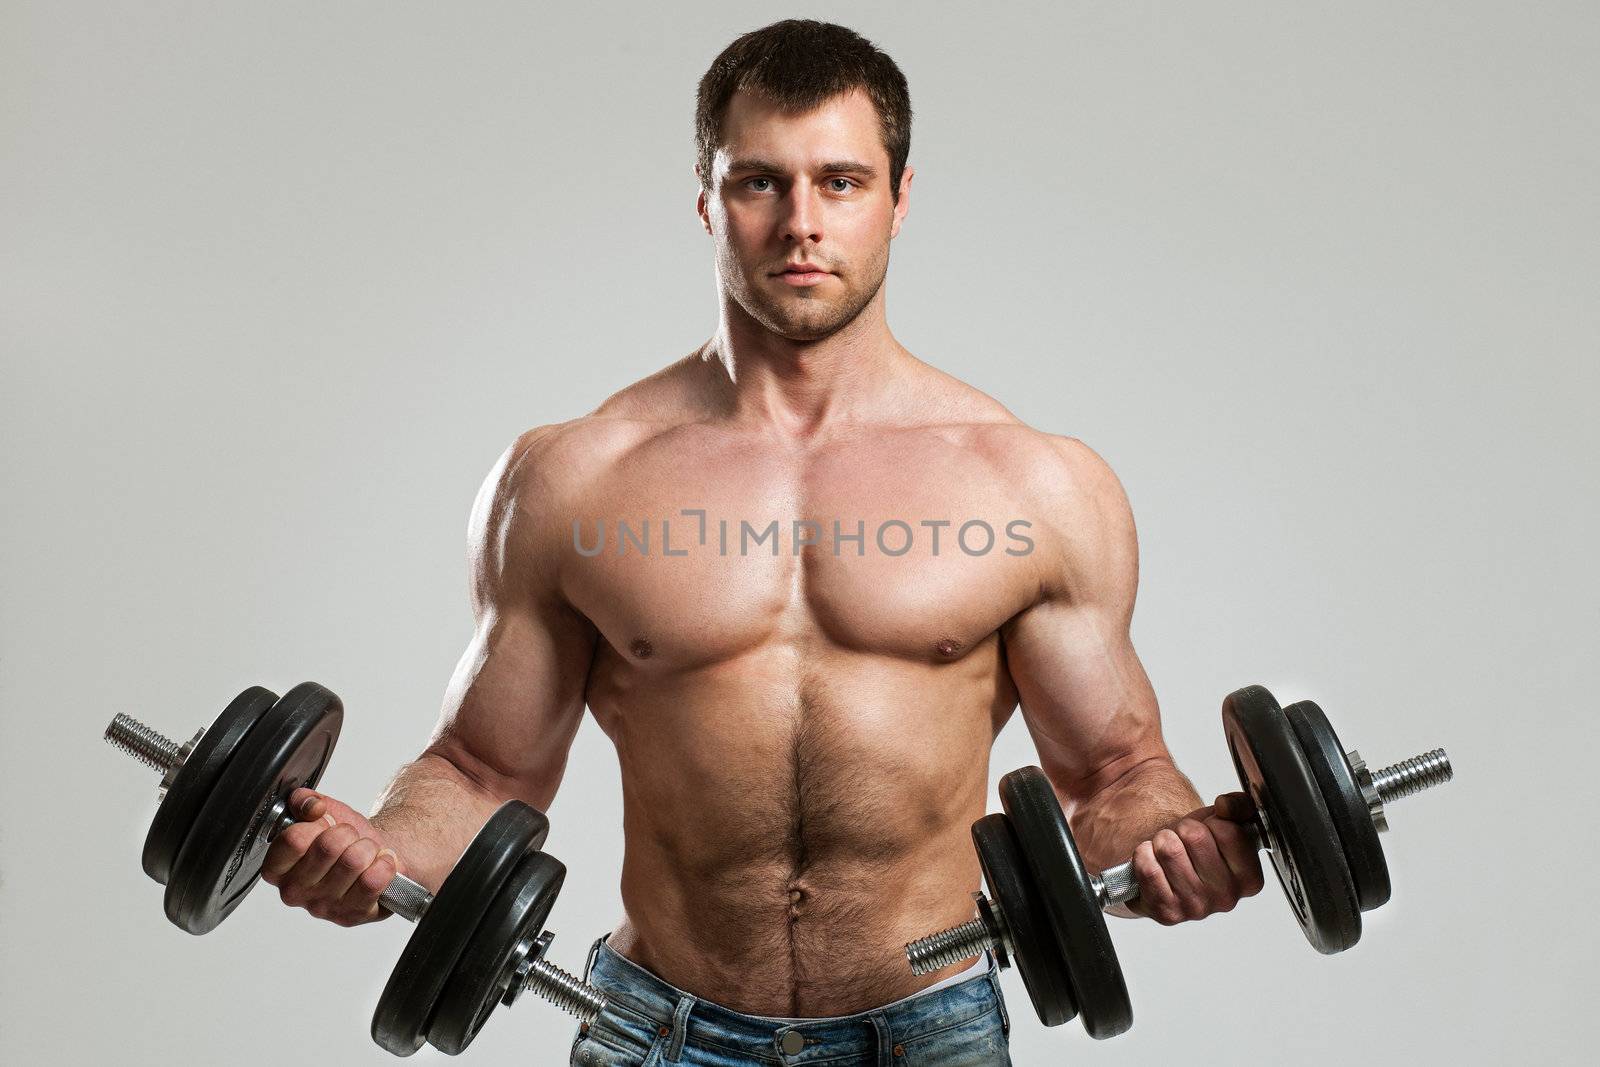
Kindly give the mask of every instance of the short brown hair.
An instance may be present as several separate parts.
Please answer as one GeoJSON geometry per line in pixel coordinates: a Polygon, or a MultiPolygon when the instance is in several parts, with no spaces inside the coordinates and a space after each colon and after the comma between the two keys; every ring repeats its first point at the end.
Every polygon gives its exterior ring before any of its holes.
{"type": "Polygon", "coordinates": [[[807,19],[788,19],[751,31],[733,41],[713,62],[698,84],[695,135],[702,188],[710,192],[713,156],[723,140],[726,111],[734,94],[741,89],[764,95],[786,113],[799,114],[813,109],[833,96],[861,88],[870,97],[879,116],[882,140],[890,160],[890,189],[892,201],[898,202],[898,187],[909,154],[912,113],[907,81],[894,61],[865,38],[844,26],[807,19]]]}

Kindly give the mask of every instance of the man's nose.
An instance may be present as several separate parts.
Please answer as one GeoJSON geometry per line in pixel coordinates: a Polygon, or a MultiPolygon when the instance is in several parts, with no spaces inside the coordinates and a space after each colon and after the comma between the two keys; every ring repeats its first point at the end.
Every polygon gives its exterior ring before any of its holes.
{"type": "Polygon", "coordinates": [[[816,242],[822,239],[822,214],[817,199],[818,192],[809,182],[797,181],[792,185],[783,201],[783,209],[781,221],[785,239],[800,243],[809,240],[816,242]]]}

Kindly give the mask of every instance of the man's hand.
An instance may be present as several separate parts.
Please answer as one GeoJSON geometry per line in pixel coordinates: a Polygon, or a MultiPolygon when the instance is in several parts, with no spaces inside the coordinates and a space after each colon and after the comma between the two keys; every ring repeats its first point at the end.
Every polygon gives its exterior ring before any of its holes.
{"type": "Polygon", "coordinates": [[[1265,884],[1257,850],[1239,823],[1248,821],[1254,811],[1247,797],[1240,792],[1218,796],[1213,804],[1196,810],[1137,846],[1133,854],[1133,869],[1139,884],[1139,897],[1127,907],[1164,925],[1203,918],[1214,913],[1231,911],[1240,898],[1255,895],[1265,884]]]}
{"type": "Polygon", "coordinates": [[[298,821],[279,834],[270,847],[262,871],[263,880],[278,887],[284,904],[306,909],[312,916],[349,927],[383,918],[389,913],[378,905],[378,897],[399,870],[396,854],[362,814],[334,799],[302,787],[291,794],[289,804],[298,821]]]}

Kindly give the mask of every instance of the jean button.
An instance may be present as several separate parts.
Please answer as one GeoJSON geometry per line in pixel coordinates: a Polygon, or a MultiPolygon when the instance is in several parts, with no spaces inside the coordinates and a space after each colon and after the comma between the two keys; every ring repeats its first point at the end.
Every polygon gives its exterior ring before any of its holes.
{"type": "Polygon", "coordinates": [[[804,1036],[796,1031],[790,1031],[781,1038],[780,1047],[783,1053],[787,1055],[796,1055],[803,1050],[806,1042],[804,1036]]]}

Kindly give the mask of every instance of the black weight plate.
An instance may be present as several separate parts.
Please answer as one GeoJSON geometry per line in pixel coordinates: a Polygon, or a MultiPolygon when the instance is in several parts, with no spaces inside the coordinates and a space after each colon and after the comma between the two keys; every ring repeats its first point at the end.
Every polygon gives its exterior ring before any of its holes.
{"type": "Polygon", "coordinates": [[[336,694],[313,682],[304,682],[289,690],[251,729],[204,802],[173,864],[164,902],[168,919],[189,933],[204,934],[213,929],[235,909],[257,881],[270,842],[268,821],[279,801],[301,786],[315,787],[334,749],[342,723],[342,705],[336,694]]]}
{"type": "Polygon", "coordinates": [[[168,881],[172,864],[207,797],[248,732],[278,699],[278,695],[260,686],[251,686],[235,697],[202,735],[178,772],[159,805],[144,843],[142,865],[149,877],[163,885],[168,881]]]}
{"type": "Polygon", "coordinates": [[[1322,793],[1323,799],[1344,847],[1345,860],[1352,878],[1361,911],[1370,911],[1387,903],[1391,893],[1391,883],[1379,833],[1338,737],[1320,706],[1311,701],[1301,701],[1283,708],[1322,793]]]}
{"type": "Polygon", "coordinates": [[[463,853],[418,922],[379,999],[371,1025],[372,1038],[387,1051],[398,1056],[413,1055],[424,1043],[444,984],[505,881],[530,848],[545,817],[530,806],[517,801],[507,801],[490,818],[463,853]]]}
{"type": "Polygon", "coordinates": [[[1131,1002],[1097,894],[1077,850],[1064,815],[1049,780],[1040,768],[1028,766],[1009,773],[1000,780],[1000,798],[1038,887],[1067,968],[1086,1032],[1095,1039],[1105,1039],[1125,1032],[1132,1024],[1131,1002]]]}
{"type": "Polygon", "coordinates": [[[1232,693],[1223,702],[1222,715],[1227,743],[1242,789],[1255,804],[1276,876],[1307,939],[1320,953],[1331,954],[1350,948],[1360,939],[1361,919],[1353,882],[1343,857],[1343,849],[1312,772],[1289,723],[1269,691],[1259,686],[1248,686],[1232,693]]]}
{"type": "Polygon", "coordinates": [[[1062,1024],[1077,1016],[1078,1008],[1072,992],[1072,984],[1040,898],[1008,818],[998,813],[985,816],[972,825],[972,835],[989,894],[1010,930],[1014,959],[1040,1021],[1047,1027],[1062,1024]]]}
{"type": "Polygon", "coordinates": [[[448,1055],[457,1055],[471,1043],[507,991],[512,959],[520,942],[538,938],[559,893],[566,873],[563,863],[543,852],[534,850],[525,855],[483,916],[445,985],[428,1030],[428,1042],[448,1055]]]}

